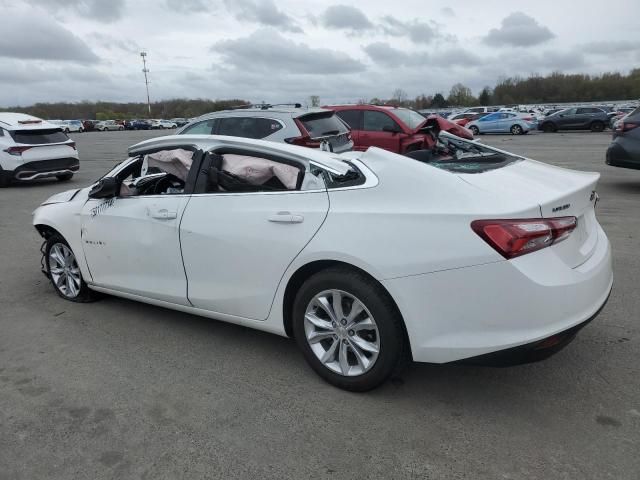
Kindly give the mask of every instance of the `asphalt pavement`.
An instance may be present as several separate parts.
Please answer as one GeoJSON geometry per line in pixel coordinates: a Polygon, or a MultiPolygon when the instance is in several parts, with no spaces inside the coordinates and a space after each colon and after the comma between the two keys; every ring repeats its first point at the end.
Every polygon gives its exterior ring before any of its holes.
{"type": "MultiPolygon", "coordinates": [[[[609,167],[603,162],[610,132],[483,136],[481,141],[560,166],[601,173],[597,214],[613,245],[615,281],[611,299],[601,314],[563,351],[541,363],[502,369],[451,365],[412,365],[402,376],[367,394],[346,393],[324,383],[305,363],[292,340],[220,322],[111,297],[89,304],[74,304],[60,299],[40,271],[40,238],[31,225],[31,212],[52,193],[87,185],[125,157],[127,146],[163,132],[75,133],[82,169],[70,182],[46,181],[0,189],[0,479],[220,479],[597,479],[640,479],[640,247],[640,172],[609,167]]],[[[495,291],[496,302],[504,292],[495,291]]]]}

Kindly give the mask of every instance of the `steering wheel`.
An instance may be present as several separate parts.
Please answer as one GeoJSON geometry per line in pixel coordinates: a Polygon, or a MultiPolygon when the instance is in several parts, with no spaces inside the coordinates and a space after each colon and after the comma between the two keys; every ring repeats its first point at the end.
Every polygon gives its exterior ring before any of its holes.
{"type": "Polygon", "coordinates": [[[160,194],[164,192],[169,188],[176,187],[176,183],[180,188],[184,188],[185,183],[182,179],[172,174],[168,173],[156,182],[153,188],[153,194],[160,194]]]}

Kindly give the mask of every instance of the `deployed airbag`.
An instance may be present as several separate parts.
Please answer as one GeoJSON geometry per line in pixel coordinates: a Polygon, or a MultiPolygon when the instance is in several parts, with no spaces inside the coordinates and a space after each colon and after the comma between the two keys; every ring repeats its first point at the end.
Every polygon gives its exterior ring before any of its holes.
{"type": "Polygon", "coordinates": [[[141,169],[141,175],[144,176],[150,173],[148,169],[156,168],[164,172],[174,175],[184,182],[186,182],[187,176],[192,164],[193,152],[182,149],[174,149],[172,150],[165,150],[145,155],[141,169]]]}
{"type": "Polygon", "coordinates": [[[297,167],[257,157],[232,154],[223,154],[222,169],[246,181],[252,185],[262,185],[275,176],[288,190],[295,190],[300,171],[297,167]]]}

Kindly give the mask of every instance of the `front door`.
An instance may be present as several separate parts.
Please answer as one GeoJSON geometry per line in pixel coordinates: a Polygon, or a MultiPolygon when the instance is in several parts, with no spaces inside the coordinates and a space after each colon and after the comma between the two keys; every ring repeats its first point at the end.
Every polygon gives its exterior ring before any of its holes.
{"type": "Polygon", "coordinates": [[[180,252],[179,233],[179,220],[188,201],[188,195],[151,195],[147,196],[117,197],[108,199],[89,199],[82,211],[82,241],[85,256],[93,281],[96,285],[159,300],[186,305],[186,280],[180,252]]]}
{"type": "Polygon", "coordinates": [[[358,141],[359,150],[365,151],[372,146],[381,148],[396,153],[400,153],[400,145],[402,134],[402,130],[396,121],[384,112],[369,110],[363,110],[363,129],[359,132],[358,141]],[[385,131],[387,130],[396,130],[394,131],[385,131]]]}

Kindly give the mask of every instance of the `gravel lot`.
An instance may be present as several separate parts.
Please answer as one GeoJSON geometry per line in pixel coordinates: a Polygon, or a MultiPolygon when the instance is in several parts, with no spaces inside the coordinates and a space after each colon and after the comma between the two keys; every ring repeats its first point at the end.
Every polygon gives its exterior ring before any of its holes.
{"type": "Polygon", "coordinates": [[[88,184],[126,156],[126,146],[162,132],[91,133],[75,135],[81,157],[81,170],[70,183],[50,181],[0,190],[0,244],[3,248],[0,295],[0,479],[140,478],[145,479],[210,478],[303,479],[373,478],[390,479],[637,479],[640,471],[640,330],[638,326],[640,255],[640,172],[605,166],[604,155],[611,133],[534,134],[523,136],[483,136],[483,142],[561,166],[600,172],[598,217],[613,244],[615,276],[614,292],[602,313],[562,352],[542,363],[504,369],[454,366],[414,365],[401,377],[368,394],[351,394],[326,385],[307,366],[291,340],[211,320],[110,297],[93,304],[73,304],[60,299],[39,270],[39,237],[31,225],[31,211],[52,193],[88,184]]]}

